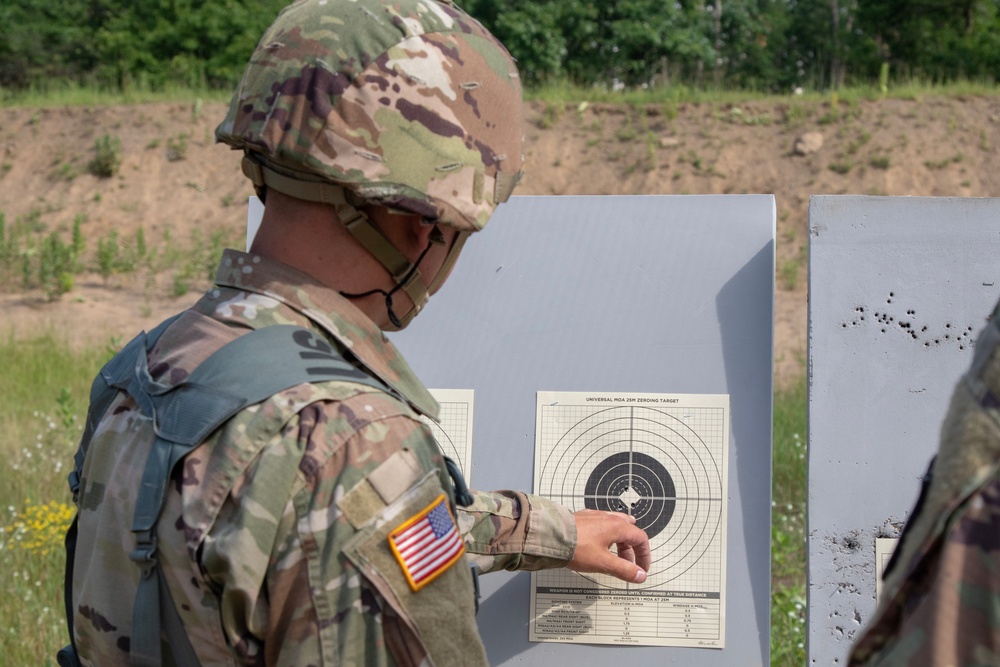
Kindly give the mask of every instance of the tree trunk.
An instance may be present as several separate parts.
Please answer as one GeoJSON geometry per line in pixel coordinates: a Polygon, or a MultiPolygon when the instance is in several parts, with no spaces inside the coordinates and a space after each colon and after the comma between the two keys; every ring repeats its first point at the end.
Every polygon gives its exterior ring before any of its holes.
{"type": "Polygon", "coordinates": [[[669,87],[670,83],[669,60],[666,56],[662,56],[659,61],[658,75],[654,77],[654,85],[659,86],[664,88],[669,87]]]}
{"type": "Polygon", "coordinates": [[[834,90],[838,90],[841,86],[843,77],[842,72],[840,38],[840,24],[839,5],[838,0],[831,0],[832,20],[832,55],[830,69],[830,82],[831,86],[834,90]]]}
{"type": "Polygon", "coordinates": [[[717,88],[721,85],[723,60],[722,55],[722,28],[721,24],[722,10],[722,0],[715,0],[713,16],[714,37],[715,35],[714,47],[716,56],[714,72],[713,74],[714,80],[714,84],[717,88]]]}

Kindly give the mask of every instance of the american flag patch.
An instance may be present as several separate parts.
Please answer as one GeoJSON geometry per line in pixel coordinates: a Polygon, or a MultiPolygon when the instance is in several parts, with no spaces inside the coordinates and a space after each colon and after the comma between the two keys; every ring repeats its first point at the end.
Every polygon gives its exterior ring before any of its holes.
{"type": "Polygon", "coordinates": [[[389,543],[412,589],[416,592],[435,579],[464,554],[464,545],[443,493],[432,503],[389,534],[389,543]]]}

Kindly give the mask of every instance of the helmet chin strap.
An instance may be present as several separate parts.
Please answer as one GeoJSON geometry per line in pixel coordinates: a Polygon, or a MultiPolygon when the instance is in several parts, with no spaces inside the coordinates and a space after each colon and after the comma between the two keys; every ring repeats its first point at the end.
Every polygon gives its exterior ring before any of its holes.
{"type": "Polygon", "coordinates": [[[387,270],[396,285],[389,291],[377,289],[357,294],[341,293],[348,298],[359,298],[378,293],[385,294],[389,320],[395,328],[401,329],[408,325],[428,301],[430,293],[437,290],[449,273],[470,233],[460,232],[437,274],[429,284],[425,283],[418,267],[432,245],[445,242],[438,228],[433,230],[428,244],[416,261],[412,263],[395,248],[363,211],[350,201],[348,192],[341,186],[328,182],[305,181],[282,174],[263,162],[262,157],[245,154],[242,165],[244,172],[253,183],[259,197],[263,200],[269,186],[290,196],[305,200],[333,205],[341,223],[368,252],[387,270]],[[394,311],[392,297],[398,290],[404,290],[414,306],[401,316],[394,311]]]}
{"type": "MultiPolygon", "coordinates": [[[[358,298],[381,292],[385,295],[387,314],[396,331],[405,328],[425,306],[431,293],[438,291],[450,272],[471,232],[459,232],[435,276],[427,286],[424,282],[418,267],[432,246],[444,243],[444,237],[436,227],[432,231],[427,245],[413,264],[407,264],[407,272],[400,276],[392,272],[392,268],[375,253],[364,240],[358,239],[382,264],[392,276],[396,284],[389,292],[378,288],[359,294],[340,293],[347,298],[358,298]],[[392,295],[402,289],[407,293],[414,305],[400,317],[393,308],[392,295]]],[[[390,247],[395,254],[399,253],[365,217],[365,225],[378,234],[382,242],[390,247]]]]}
{"type": "Polygon", "coordinates": [[[344,201],[335,204],[338,216],[342,224],[354,237],[386,270],[396,285],[389,291],[376,289],[357,295],[342,293],[345,297],[356,298],[374,293],[385,293],[387,311],[390,322],[396,330],[405,328],[426,304],[429,299],[429,290],[419,270],[419,265],[433,245],[443,243],[443,236],[436,227],[432,231],[427,245],[416,260],[412,263],[389,242],[378,228],[372,224],[367,214],[347,201],[345,196],[344,201]],[[413,305],[407,312],[400,315],[396,313],[393,307],[392,295],[401,290],[406,293],[413,305]]]}
{"type": "Polygon", "coordinates": [[[353,299],[361,298],[380,293],[385,296],[385,303],[389,320],[397,330],[405,328],[416,315],[422,307],[413,307],[401,318],[394,312],[392,296],[400,289],[404,289],[404,285],[415,276],[419,279],[419,265],[427,253],[435,243],[442,242],[432,237],[423,251],[414,263],[409,275],[403,277],[403,282],[399,282],[388,292],[380,288],[376,288],[362,293],[353,293],[339,292],[342,296],[353,299]]]}

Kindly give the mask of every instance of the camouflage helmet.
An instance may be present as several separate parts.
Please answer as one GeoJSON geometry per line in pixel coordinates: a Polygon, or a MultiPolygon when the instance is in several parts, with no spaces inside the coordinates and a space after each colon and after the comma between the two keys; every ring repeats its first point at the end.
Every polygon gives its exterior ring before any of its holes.
{"type": "Polygon", "coordinates": [[[499,203],[507,199],[519,179],[521,167],[522,111],[520,79],[510,54],[483,26],[447,0],[299,0],[282,11],[260,40],[232,100],[228,114],[216,131],[216,140],[245,151],[244,170],[258,188],[272,188],[303,199],[342,204],[345,194],[352,208],[371,201],[469,232],[481,230],[499,203]]]}

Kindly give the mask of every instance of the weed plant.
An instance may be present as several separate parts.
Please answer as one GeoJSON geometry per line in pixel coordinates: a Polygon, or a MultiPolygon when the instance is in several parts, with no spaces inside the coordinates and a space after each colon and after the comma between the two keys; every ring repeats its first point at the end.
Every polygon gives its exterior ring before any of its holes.
{"type": "Polygon", "coordinates": [[[881,154],[877,155],[873,155],[869,161],[870,166],[877,169],[886,170],[890,168],[891,164],[891,156],[887,154],[881,154]]]}
{"type": "Polygon", "coordinates": [[[122,156],[121,141],[117,136],[106,134],[95,140],[94,157],[88,166],[88,170],[97,177],[110,178],[117,174],[121,166],[122,156]]]}
{"type": "Polygon", "coordinates": [[[54,231],[47,234],[45,227],[40,221],[41,209],[34,209],[27,214],[18,217],[11,226],[7,224],[5,215],[0,211],[0,280],[9,287],[20,285],[24,289],[41,288],[49,299],[54,300],[74,287],[74,275],[78,273],[81,238],[80,225],[83,219],[78,216],[74,222],[73,235],[69,241],[65,241],[61,235],[54,231]]]}
{"type": "Polygon", "coordinates": [[[78,275],[88,271],[97,272],[107,284],[134,275],[142,285],[155,286],[157,277],[162,274],[172,276],[173,287],[169,291],[174,296],[183,296],[193,284],[200,284],[211,279],[222,252],[227,247],[242,247],[242,238],[239,230],[224,228],[210,230],[207,234],[198,229],[193,232],[188,243],[181,247],[166,231],[161,244],[149,245],[143,228],[139,227],[132,238],[124,238],[115,229],[98,238],[91,257],[87,258],[88,244],[82,228],[87,216],[81,214],[76,216],[69,236],[57,231],[48,231],[41,221],[42,210],[35,209],[8,225],[5,215],[0,211],[0,283],[8,290],[42,289],[49,300],[54,300],[73,290],[78,275]]]}
{"type": "Polygon", "coordinates": [[[853,167],[853,163],[847,160],[830,163],[827,168],[834,172],[841,175],[845,175],[850,172],[853,167]]]}
{"type": "Polygon", "coordinates": [[[51,232],[43,241],[38,260],[38,280],[49,300],[54,300],[72,289],[74,285],[74,269],[77,259],[75,255],[73,245],[65,243],[57,232],[51,232]]]}
{"type": "Polygon", "coordinates": [[[166,154],[167,160],[172,162],[186,160],[188,152],[188,138],[186,133],[181,133],[174,137],[167,138],[167,150],[166,154]]]}
{"type": "Polygon", "coordinates": [[[553,127],[557,124],[562,113],[562,104],[558,103],[547,103],[540,118],[538,119],[537,124],[540,129],[548,129],[553,127]]]}
{"type": "Polygon", "coordinates": [[[647,130],[645,134],[645,149],[646,153],[645,160],[645,170],[648,172],[655,170],[657,166],[656,144],[657,146],[656,136],[651,130],[647,130]]]}
{"type": "Polygon", "coordinates": [[[952,164],[960,163],[963,159],[963,154],[959,151],[956,155],[944,158],[940,160],[928,160],[923,163],[930,170],[938,170],[943,169],[952,164]]]}

